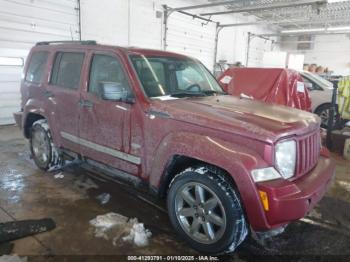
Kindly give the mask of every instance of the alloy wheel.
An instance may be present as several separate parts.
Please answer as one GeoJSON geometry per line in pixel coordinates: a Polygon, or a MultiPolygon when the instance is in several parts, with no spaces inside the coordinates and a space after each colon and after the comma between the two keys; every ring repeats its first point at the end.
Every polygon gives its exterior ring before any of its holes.
{"type": "Polygon", "coordinates": [[[176,216],[181,226],[188,236],[189,236],[194,240],[204,244],[209,244],[217,242],[224,234],[226,226],[226,214],[222,203],[218,196],[210,189],[205,185],[195,182],[191,182],[183,185],[178,191],[175,200],[176,216]]]}
{"type": "Polygon", "coordinates": [[[32,147],[33,153],[37,159],[38,160],[43,164],[44,164],[48,161],[50,149],[50,143],[48,138],[43,129],[36,129],[32,134],[32,147]]]}
{"type": "MultiPolygon", "coordinates": [[[[328,122],[330,115],[330,109],[324,109],[326,110],[321,111],[319,115],[320,119],[321,117],[321,122],[323,126],[328,126],[328,122]]],[[[337,113],[335,112],[334,111],[333,126],[334,126],[336,122],[337,113]]]]}

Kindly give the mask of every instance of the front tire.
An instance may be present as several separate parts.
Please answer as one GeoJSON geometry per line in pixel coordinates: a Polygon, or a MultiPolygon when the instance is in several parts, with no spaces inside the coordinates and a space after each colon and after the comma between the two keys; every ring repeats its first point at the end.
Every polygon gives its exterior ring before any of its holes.
{"type": "Polygon", "coordinates": [[[244,240],[247,235],[247,226],[240,200],[237,193],[233,187],[222,174],[217,174],[205,167],[190,168],[181,173],[176,176],[171,183],[167,198],[168,211],[171,222],[177,233],[195,249],[203,253],[220,254],[234,251],[239,244],[244,240]]]}
{"type": "Polygon", "coordinates": [[[60,158],[56,148],[54,145],[49,127],[45,119],[41,119],[35,122],[34,122],[31,128],[30,145],[30,149],[32,157],[35,163],[39,168],[43,170],[47,170],[52,167],[59,164],[60,158]]]}

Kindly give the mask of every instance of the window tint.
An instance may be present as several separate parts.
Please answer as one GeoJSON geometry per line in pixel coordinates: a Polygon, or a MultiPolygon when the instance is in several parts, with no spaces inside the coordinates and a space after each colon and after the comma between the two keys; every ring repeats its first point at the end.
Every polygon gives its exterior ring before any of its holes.
{"type": "Polygon", "coordinates": [[[121,65],[117,58],[111,56],[105,55],[94,55],[91,66],[90,75],[89,87],[88,91],[91,93],[99,94],[99,86],[104,82],[111,82],[118,83],[129,90],[128,82],[121,65]]]}
{"type": "Polygon", "coordinates": [[[206,85],[206,81],[205,80],[201,74],[198,74],[198,70],[195,70],[198,68],[188,67],[187,68],[181,71],[176,71],[176,75],[178,83],[178,89],[181,90],[187,90],[187,88],[193,84],[198,83],[202,83],[202,85],[205,85],[205,88],[208,89],[208,85],[206,85]]]}
{"type": "Polygon", "coordinates": [[[40,52],[36,52],[32,54],[30,62],[28,68],[26,76],[26,81],[40,83],[47,63],[48,53],[49,52],[45,52],[41,51],[40,52]]]}
{"type": "Polygon", "coordinates": [[[182,95],[183,97],[188,96],[199,95],[197,96],[222,94],[223,90],[215,79],[205,67],[200,63],[192,59],[177,57],[152,56],[130,55],[134,68],[138,75],[140,81],[147,96],[153,98],[161,96],[173,96],[182,95]]]}
{"type": "Polygon", "coordinates": [[[53,68],[51,80],[51,84],[66,88],[73,89],[78,89],[80,81],[81,70],[84,59],[84,53],[67,53],[59,52],[56,56],[53,68]]]}
{"type": "Polygon", "coordinates": [[[166,77],[165,64],[161,61],[134,60],[134,64],[136,69],[139,75],[144,88],[145,92],[152,97],[159,96],[159,91],[161,95],[165,95],[166,92],[165,87],[167,86],[165,81],[166,77]]]}

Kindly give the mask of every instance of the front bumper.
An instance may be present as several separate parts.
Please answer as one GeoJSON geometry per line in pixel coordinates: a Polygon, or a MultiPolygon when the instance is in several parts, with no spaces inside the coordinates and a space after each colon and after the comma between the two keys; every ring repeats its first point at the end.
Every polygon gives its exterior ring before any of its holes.
{"type": "Polygon", "coordinates": [[[257,186],[258,189],[267,193],[269,204],[269,210],[265,211],[266,221],[267,222],[266,229],[267,230],[281,226],[295,220],[302,218],[321,200],[328,188],[335,174],[335,163],[329,158],[321,156],[315,168],[307,174],[293,181],[283,180],[277,180],[268,182],[258,183],[257,186]]]}
{"type": "Polygon", "coordinates": [[[14,118],[17,125],[17,127],[18,125],[21,130],[22,128],[22,122],[23,112],[17,112],[13,113],[14,118]]]}

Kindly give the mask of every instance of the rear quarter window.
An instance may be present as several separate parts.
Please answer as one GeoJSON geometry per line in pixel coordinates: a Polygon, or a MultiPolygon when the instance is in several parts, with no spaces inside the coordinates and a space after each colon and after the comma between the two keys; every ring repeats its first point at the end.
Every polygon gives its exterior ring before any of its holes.
{"type": "Polygon", "coordinates": [[[78,89],[80,82],[81,71],[84,59],[84,53],[66,52],[58,52],[56,55],[55,60],[52,71],[50,83],[57,86],[70,89],[78,89]]]}
{"type": "Polygon", "coordinates": [[[48,52],[44,51],[39,51],[34,53],[33,53],[31,57],[26,75],[25,80],[29,82],[40,83],[42,82],[42,78],[47,64],[48,54],[48,52]]]}

